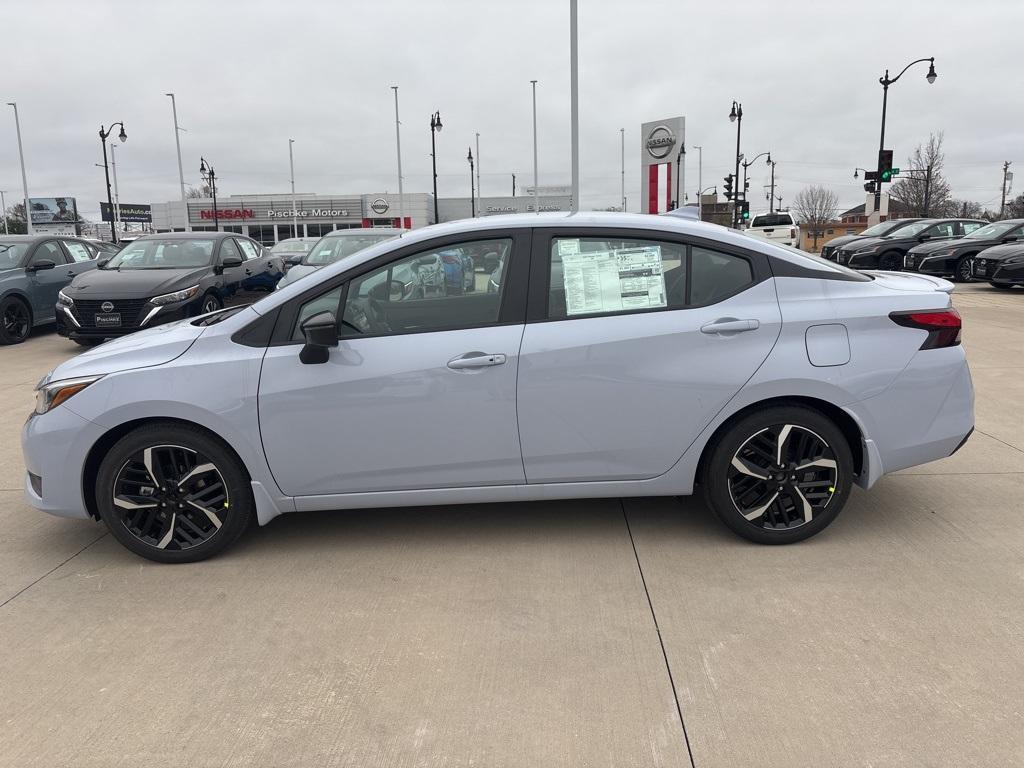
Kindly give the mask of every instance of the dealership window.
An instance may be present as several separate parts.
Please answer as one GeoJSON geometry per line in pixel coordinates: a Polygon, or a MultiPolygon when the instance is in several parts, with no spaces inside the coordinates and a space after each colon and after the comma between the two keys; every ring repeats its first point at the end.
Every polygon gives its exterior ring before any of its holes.
{"type": "Polygon", "coordinates": [[[263,226],[255,225],[248,225],[249,237],[255,240],[265,246],[270,247],[276,243],[274,225],[263,226]]]}
{"type": "Polygon", "coordinates": [[[240,226],[222,226],[221,229],[222,231],[227,232],[238,234],[242,234],[244,229],[240,226]]]}
{"type": "Polygon", "coordinates": [[[289,224],[277,224],[277,242],[295,237],[295,229],[289,224]]]}
{"type": "Polygon", "coordinates": [[[325,224],[314,223],[306,224],[307,231],[309,237],[321,237],[334,230],[334,225],[329,223],[325,224]]]}

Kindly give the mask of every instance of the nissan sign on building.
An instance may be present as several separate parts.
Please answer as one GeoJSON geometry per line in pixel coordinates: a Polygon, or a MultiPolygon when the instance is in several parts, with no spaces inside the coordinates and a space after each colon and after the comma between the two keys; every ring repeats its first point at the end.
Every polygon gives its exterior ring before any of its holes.
{"type": "Polygon", "coordinates": [[[685,117],[676,117],[645,123],[641,126],[641,212],[660,213],[670,209],[674,202],[673,167],[679,154],[685,146],[685,117]]]}

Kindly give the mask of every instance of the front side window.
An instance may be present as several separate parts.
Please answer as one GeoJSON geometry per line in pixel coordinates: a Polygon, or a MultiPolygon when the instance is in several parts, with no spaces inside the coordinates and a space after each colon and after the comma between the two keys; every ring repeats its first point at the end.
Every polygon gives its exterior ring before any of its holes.
{"type": "Polygon", "coordinates": [[[35,264],[41,261],[51,261],[55,264],[60,264],[65,262],[64,257],[59,245],[56,241],[46,241],[37,248],[32,258],[32,263],[35,264]]]}
{"type": "Polygon", "coordinates": [[[234,240],[230,238],[223,239],[221,246],[219,256],[220,263],[223,264],[228,258],[235,258],[244,261],[244,258],[234,240]]]}
{"type": "Polygon", "coordinates": [[[944,238],[953,237],[955,233],[953,222],[944,222],[946,223],[939,224],[926,230],[924,234],[930,238],[944,238]]]}
{"type": "Polygon", "coordinates": [[[984,226],[979,222],[963,222],[961,225],[964,234],[969,234],[973,233],[984,226]]]}
{"type": "Polygon", "coordinates": [[[209,238],[172,239],[155,239],[139,240],[128,244],[107,263],[105,269],[135,270],[140,269],[173,269],[196,268],[211,265],[215,241],[209,238]]]}
{"type": "Polygon", "coordinates": [[[73,241],[64,241],[64,245],[71,256],[74,262],[81,262],[88,261],[94,258],[93,254],[90,250],[84,243],[73,241]]]}

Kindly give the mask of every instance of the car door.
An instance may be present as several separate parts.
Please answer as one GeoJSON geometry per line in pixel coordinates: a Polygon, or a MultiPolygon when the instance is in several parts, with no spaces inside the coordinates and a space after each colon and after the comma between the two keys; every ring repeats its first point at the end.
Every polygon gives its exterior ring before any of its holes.
{"type": "Polygon", "coordinates": [[[42,241],[36,247],[26,267],[27,284],[34,318],[36,322],[53,320],[55,316],[55,307],[59,290],[69,283],[74,276],[59,243],[56,239],[42,241]],[[40,265],[52,261],[54,268],[40,269],[40,265]]]}
{"type": "Polygon", "coordinates": [[[400,249],[310,289],[282,309],[260,375],[258,407],[264,450],[276,481],[284,493],[298,496],[398,490],[523,484],[525,480],[516,422],[516,381],[525,310],[525,286],[529,254],[528,230],[446,238],[400,249]],[[513,255],[497,292],[424,295],[414,289],[412,263],[434,259],[439,251],[462,244],[481,244],[513,255]],[[336,314],[339,341],[324,364],[303,364],[301,323],[324,310],[336,314]]]}
{"type": "Polygon", "coordinates": [[[255,300],[251,288],[247,286],[246,281],[253,276],[254,263],[245,256],[234,238],[226,237],[221,240],[217,257],[215,263],[220,271],[219,287],[221,301],[226,306],[238,305],[250,303],[255,300]],[[234,266],[224,263],[231,259],[241,262],[234,266]]]}
{"type": "Polygon", "coordinates": [[[69,273],[71,278],[96,267],[97,252],[92,249],[88,244],[82,241],[71,239],[65,239],[61,241],[70,265],[69,273]]]}
{"type": "Polygon", "coordinates": [[[765,256],[696,240],[667,237],[660,233],[595,230],[539,230],[534,243],[527,325],[521,347],[517,403],[524,466],[528,483],[650,479],[666,472],[765,360],[779,336],[782,315],[765,256]]]}
{"type": "Polygon", "coordinates": [[[248,294],[272,292],[284,273],[283,262],[280,258],[273,256],[269,250],[244,237],[237,237],[236,242],[249,267],[250,274],[244,282],[244,289],[248,294]]]}

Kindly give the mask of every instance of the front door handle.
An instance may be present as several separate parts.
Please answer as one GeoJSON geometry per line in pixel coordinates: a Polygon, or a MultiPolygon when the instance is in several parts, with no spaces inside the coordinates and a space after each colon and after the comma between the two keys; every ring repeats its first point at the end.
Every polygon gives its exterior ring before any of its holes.
{"type": "Polygon", "coordinates": [[[759,328],[759,321],[755,319],[743,319],[723,318],[704,325],[700,328],[701,332],[707,334],[735,333],[755,330],[759,328]]]}
{"type": "Polygon", "coordinates": [[[457,370],[487,367],[492,366],[501,365],[506,362],[506,355],[502,354],[489,354],[481,352],[470,352],[450,360],[447,364],[449,368],[457,370]]]}

